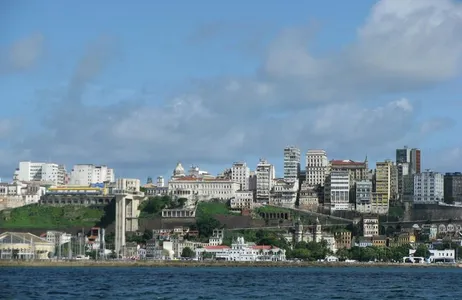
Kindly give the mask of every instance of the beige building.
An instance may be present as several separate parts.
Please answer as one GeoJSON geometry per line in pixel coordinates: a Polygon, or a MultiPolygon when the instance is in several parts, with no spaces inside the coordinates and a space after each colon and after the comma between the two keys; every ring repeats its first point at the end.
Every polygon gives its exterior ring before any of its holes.
{"type": "Polygon", "coordinates": [[[0,235],[0,259],[48,259],[55,250],[55,244],[30,233],[9,232],[5,232],[0,235]]]}
{"type": "Polygon", "coordinates": [[[231,209],[235,209],[244,210],[249,209],[247,210],[252,210],[254,205],[254,193],[251,191],[236,191],[235,193],[235,197],[230,200],[230,205],[231,209]]]}
{"type": "Polygon", "coordinates": [[[319,185],[323,186],[326,177],[328,172],[329,162],[327,156],[327,154],[325,150],[312,149],[307,151],[306,156],[306,164],[305,162],[306,170],[306,181],[308,185],[314,186],[319,185]]]}
{"type": "Polygon", "coordinates": [[[298,181],[288,181],[281,179],[277,179],[279,180],[275,180],[270,193],[269,204],[279,206],[294,207],[297,197],[298,189],[298,181]]]}
{"type": "Polygon", "coordinates": [[[366,237],[378,236],[379,234],[379,220],[377,217],[371,216],[365,216],[363,219],[362,224],[363,222],[363,236],[366,237]]]}
{"type": "Polygon", "coordinates": [[[350,160],[334,160],[330,161],[330,167],[329,165],[330,172],[337,171],[348,171],[350,175],[350,182],[352,186],[356,181],[368,180],[368,161],[366,156],[365,162],[358,162],[350,160]]]}
{"type": "Polygon", "coordinates": [[[316,187],[308,184],[305,180],[301,185],[299,193],[299,204],[300,208],[302,208],[316,211],[319,205],[320,200],[319,198],[319,194],[320,194],[316,187]]]}
{"type": "Polygon", "coordinates": [[[375,190],[372,197],[372,202],[371,209],[372,213],[384,214],[388,213],[389,203],[394,194],[397,195],[397,188],[398,190],[397,179],[398,173],[396,167],[391,160],[387,160],[384,162],[376,162],[375,186],[375,190]]]}

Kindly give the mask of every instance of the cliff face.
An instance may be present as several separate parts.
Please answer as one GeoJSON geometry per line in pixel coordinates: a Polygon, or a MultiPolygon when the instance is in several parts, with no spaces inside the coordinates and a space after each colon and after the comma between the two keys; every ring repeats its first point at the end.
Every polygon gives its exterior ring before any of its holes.
{"type": "Polygon", "coordinates": [[[0,211],[7,209],[15,208],[23,206],[26,204],[24,200],[21,196],[1,196],[0,199],[0,211]]]}

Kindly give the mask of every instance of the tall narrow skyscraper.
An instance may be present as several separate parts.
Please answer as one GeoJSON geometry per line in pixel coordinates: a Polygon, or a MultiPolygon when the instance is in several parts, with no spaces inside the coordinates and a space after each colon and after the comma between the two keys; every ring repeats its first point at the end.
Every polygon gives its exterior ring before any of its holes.
{"type": "Polygon", "coordinates": [[[284,148],[284,179],[287,181],[294,181],[298,180],[298,177],[300,173],[300,149],[296,147],[292,146],[287,146],[289,147],[284,148]]]}
{"type": "Polygon", "coordinates": [[[402,163],[408,163],[409,165],[409,173],[413,175],[414,174],[421,173],[421,150],[416,148],[409,148],[405,145],[404,148],[396,150],[396,164],[398,165],[402,163]]]}
{"type": "Polygon", "coordinates": [[[313,186],[319,185],[324,186],[326,175],[327,177],[329,162],[327,156],[327,154],[325,150],[316,149],[312,149],[307,151],[306,156],[306,181],[308,185],[313,186]]]}

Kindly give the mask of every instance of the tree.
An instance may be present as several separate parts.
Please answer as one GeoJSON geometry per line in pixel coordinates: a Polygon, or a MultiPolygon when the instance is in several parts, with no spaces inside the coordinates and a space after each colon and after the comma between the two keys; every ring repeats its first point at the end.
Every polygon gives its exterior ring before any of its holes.
{"type": "Polygon", "coordinates": [[[209,237],[213,234],[213,230],[217,228],[220,228],[221,226],[220,222],[214,218],[210,216],[206,216],[201,218],[196,221],[196,226],[198,230],[201,237],[209,237]]]}
{"type": "Polygon", "coordinates": [[[187,258],[191,258],[195,257],[195,253],[190,247],[186,247],[182,249],[181,257],[187,258]]]}
{"type": "Polygon", "coordinates": [[[430,256],[430,252],[426,244],[420,244],[417,248],[414,254],[414,257],[421,257],[428,258],[430,256]]]}

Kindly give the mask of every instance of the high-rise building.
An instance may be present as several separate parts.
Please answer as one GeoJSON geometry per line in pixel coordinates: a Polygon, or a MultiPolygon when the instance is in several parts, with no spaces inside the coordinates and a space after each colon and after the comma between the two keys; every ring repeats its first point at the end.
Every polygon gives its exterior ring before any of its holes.
{"type": "Polygon", "coordinates": [[[78,164],[74,166],[71,172],[70,181],[70,185],[80,185],[85,186],[93,184],[101,183],[106,182],[115,182],[114,170],[104,165],[100,166],[96,166],[92,164],[78,164]]]}
{"type": "Polygon", "coordinates": [[[275,170],[274,166],[264,159],[260,159],[256,169],[256,201],[261,203],[264,202],[269,203],[270,192],[273,186],[275,177],[275,170]]]}
{"type": "Polygon", "coordinates": [[[365,180],[361,181],[357,181],[355,184],[355,191],[356,209],[358,212],[365,213],[370,213],[371,211],[372,188],[372,182],[368,180],[365,180]]]}
{"type": "Polygon", "coordinates": [[[284,148],[284,180],[292,182],[298,180],[298,179],[300,172],[300,149],[296,147],[292,146],[287,146],[289,147],[284,148]]]}
{"type": "Polygon", "coordinates": [[[15,172],[15,179],[22,181],[36,181],[47,182],[52,183],[56,185],[62,185],[66,184],[66,171],[64,165],[60,165],[55,163],[47,163],[37,162],[23,161],[19,163],[19,168],[15,172]]]}
{"type": "Polygon", "coordinates": [[[329,166],[330,172],[335,171],[341,171],[345,170],[349,172],[350,176],[350,183],[353,188],[354,182],[368,179],[368,162],[367,157],[363,162],[359,162],[350,160],[331,160],[329,166]]]}
{"type": "Polygon", "coordinates": [[[245,162],[236,162],[232,164],[231,173],[231,177],[232,181],[240,184],[240,190],[244,191],[248,191],[249,189],[250,168],[249,168],[245,162]]]}
{"type": "Polygon", "coordinates": [[[324,195],[325,203],[330,205],[331,211],[342,210],[350,210],[351,207],[350,202],[350,176],[349,171],[345,170],[340,171],[332,171],[327,177],[325,182],[324,195]]]}
{"type": "Polygon", "coordinates": [[[326,176],[328,172],[329,160],[328,162],[327,154],[325,150],[319,150],[313,149],[307,151],[306,156],[306,182],[309,186],[313,186],[318,185],[324,186],[326,176]]]}
{"type": "Polygon", "coordinates": [[[454,173],[446,173],[444,176],[444,201],[447,203],[452,203],[456,202],[458,203],[462,203],[462,173],[458,172],[454,173]]]}
{"type": "Polygon", "coordinates": [[[375,184],[374,185],[375,189],[372,195],[371,212],[376,213],[383,214],[388,212],[389,206],[389,202],[392,196],[392,187],[393,167],[393,163],[391,160],[387,160],[384,162],[376,162],[375,184]]]}
{"type": "Polygon", "coordinates": [[[444,200],[444,178],[443,174],[429,170],[424,171],[426,172],[419,173],[414,175],[414,204],[436,204],[444,200]]]}
{"type": "Polygon", "coordinates": [[[410,174],[414,174],[422,172],[421,171],[421,153],[420,149],[412,148],[413,149],[406,147],[408,146],[404,146],[404,148],[396,150],[396,164],[398,165],[402,163],[408,163],[409,165],[409,170],[410,174]]]}

